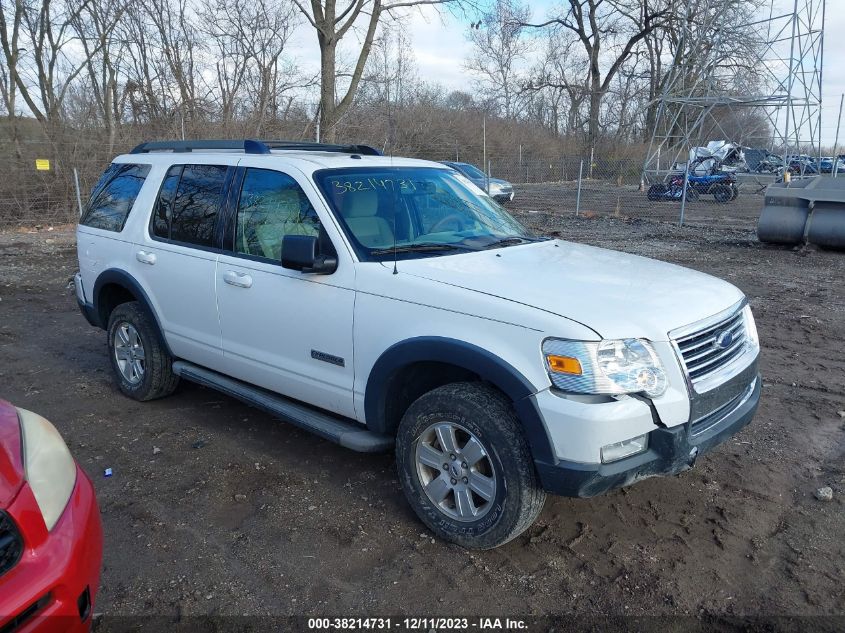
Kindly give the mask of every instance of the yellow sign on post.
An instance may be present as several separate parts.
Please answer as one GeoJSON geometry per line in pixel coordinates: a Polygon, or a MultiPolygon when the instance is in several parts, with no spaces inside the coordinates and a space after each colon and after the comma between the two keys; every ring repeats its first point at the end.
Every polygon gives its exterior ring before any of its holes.
{"type": "Polygon", "coordinates": [[[35,164],[36,170],[41,171],[50,171],[50,159],[36,159],[35,164]]]}

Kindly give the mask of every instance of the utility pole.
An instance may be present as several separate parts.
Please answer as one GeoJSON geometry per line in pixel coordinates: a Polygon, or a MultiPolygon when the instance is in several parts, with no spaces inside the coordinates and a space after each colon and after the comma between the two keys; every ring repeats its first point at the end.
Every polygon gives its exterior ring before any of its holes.
{"type": "Polygon", "coordinates": [[[838,142],[843,108],[843,104],[845,101],[845,93],[842,93],[840,101],[839,112],[837,122],[835,141],[833,149],[833,155],[832,159],[833,163],[832,167],[833,177],[836,178],[838,173],[839,166],[838,149],[838,142]]]}
{"type": "Polygon", "coordinates": [[[483,119],[482,129],[483,141],[483,153],[482,168],[486,170],[487,166],[487,161],[486,138],[486,114],[483,119]]]}

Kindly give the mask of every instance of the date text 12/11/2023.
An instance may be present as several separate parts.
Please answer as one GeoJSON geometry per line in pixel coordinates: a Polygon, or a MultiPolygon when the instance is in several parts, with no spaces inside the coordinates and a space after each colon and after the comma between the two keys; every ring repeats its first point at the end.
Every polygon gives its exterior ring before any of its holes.
{"type": "Polygon", "coordinates": [[[455,618],[443,617],[402,617],[398,618],[384,617],[353,617],[349,618],[308,618],[308,629],[316,631],[348,630],[353,631],[376,630],[421,631],[440,630],[461,631],[484,630],[488,631],[527,630],[528,626],[525,620],[517,618],[497,617],[481,617],[473,618],[459,617],[455,618]]]}

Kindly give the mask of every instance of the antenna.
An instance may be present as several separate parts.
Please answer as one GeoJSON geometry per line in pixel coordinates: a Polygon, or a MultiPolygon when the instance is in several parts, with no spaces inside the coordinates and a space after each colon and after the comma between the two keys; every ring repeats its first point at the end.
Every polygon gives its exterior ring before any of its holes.
{"type": "MultiPolygon", "coordinates": [[[[397,258],[397,223],[396,219],[397,211],[397,202],[398,194],[395,176],[393,179],[392,193],[393,191],[392,200],[393,222],[392,233],[393,231],[393,252],[394,262],[393,274],[398,275],[397,258]]],[[[390,101],[388,98],[387,110],[388,108],[388,136],[386,140],[389,145],[390,166],[393,168],[394,132],[394,125],[390,101]]]]}

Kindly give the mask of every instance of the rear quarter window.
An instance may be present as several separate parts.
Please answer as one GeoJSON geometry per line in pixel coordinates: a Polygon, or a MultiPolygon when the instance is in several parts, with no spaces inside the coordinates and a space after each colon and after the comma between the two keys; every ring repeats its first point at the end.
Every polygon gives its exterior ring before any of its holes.
{"type": "Polygon", "coordinates": [[[150,170],[150,165],[132,164],[112,164],[102,176],[93,191],[88,204],[80,220],[80,224],[94,228],[117,232],[121,231],[150,170]]]}

